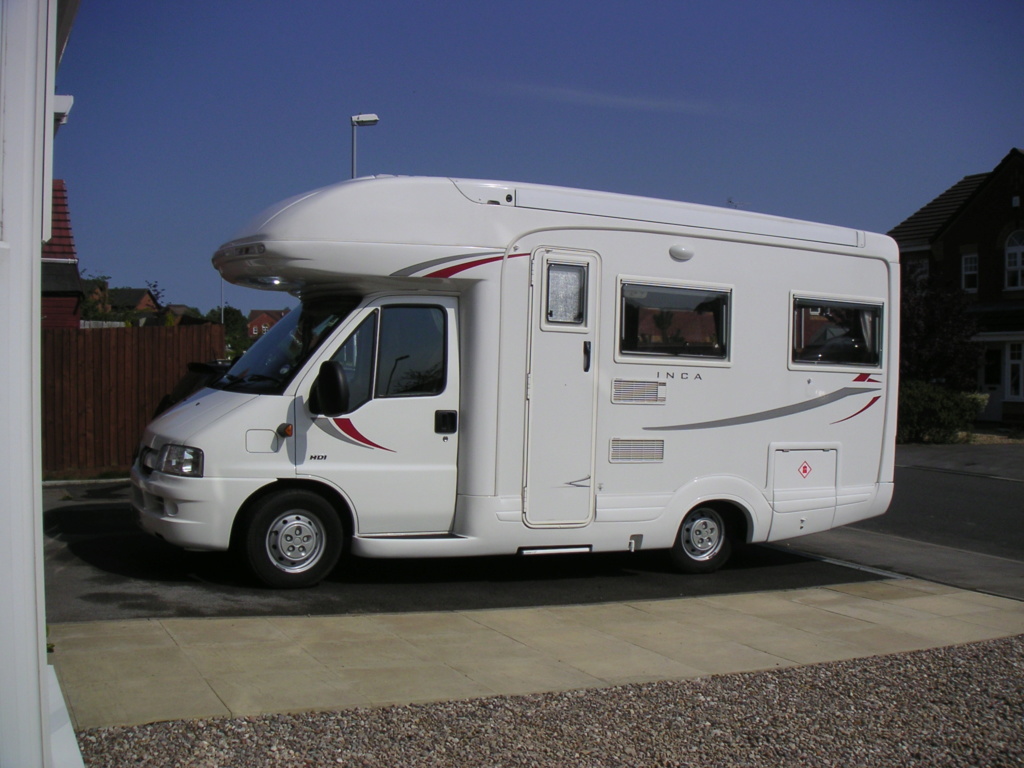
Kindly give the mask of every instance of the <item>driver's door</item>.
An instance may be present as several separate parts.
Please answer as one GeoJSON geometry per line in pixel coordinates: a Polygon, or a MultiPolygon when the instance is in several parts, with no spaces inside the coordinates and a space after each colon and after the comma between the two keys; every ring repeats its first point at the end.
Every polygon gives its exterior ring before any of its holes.
{"type": "Polygon", "coordinates": [[[295,407],[306,410],[307,419],[296,419],[309,425],[297,439],[297,475],[322,479],[339,488],[352,504],[359,534],[437,533],[450,531],[455,507],[458,447],[459,372],[457,301],[454,297],[402,298],[394,297],[368,307],[356,328],[337,347],[330,357],[343,365],[349,390],[349,412],[333,417],[308,413],[309,392],[295,407]]]}

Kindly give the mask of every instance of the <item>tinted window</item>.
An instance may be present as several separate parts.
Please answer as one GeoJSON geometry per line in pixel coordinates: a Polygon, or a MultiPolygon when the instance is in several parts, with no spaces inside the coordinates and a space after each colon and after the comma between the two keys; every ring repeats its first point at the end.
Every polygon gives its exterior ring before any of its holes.
{"type": "Polygon", "coordinates": [[[628,283],[623,282],[620,337],[620,352],[632,354],[695,357],[726,359],[728,351],[728,325],[730,293],[725,291],[628,283]]]}
{"type": "Polygon", "coordinates": [[[793,339],[792,360],[801,363],[879,366],[881,358],[881,339],[880,330],[882,306],[798,298],[794,300],[793,339]]]}
{"type": "Polygon", "coordinates": [[[374,371],[377,312],[374,312],[362,322],[358,328],[353,332],[332,359],[342,364],[345,373],[349,389],[349,411],[355,410],[370,399],[374,371]]]}
{"type": "Polygon", "coordinates": [[[407,306],[406,307],[385,307],[381,312],[376,390],[375,397],[394,397],[436,395],[445,389],[445,316],[443,310],[437,307],[407,306]]]}
{"type": "Polygon", "coordinates": [[[279,394],[306,362],[339,325],[355,306],[355,300],[340,299],[303,305],[291,311],[257,340],[253,345],[213,386],[240,392],[279,394]]]}

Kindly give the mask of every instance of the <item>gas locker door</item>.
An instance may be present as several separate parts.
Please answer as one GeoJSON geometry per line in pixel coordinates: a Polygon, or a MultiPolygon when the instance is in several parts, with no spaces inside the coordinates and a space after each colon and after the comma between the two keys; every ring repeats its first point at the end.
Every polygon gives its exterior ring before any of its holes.
{"type": "Polygon", "coordinates": [[[390,297],[367,309],[357,325],[331,355],[344,369],[349,389],[349,412],[335,417],[309,413],[308,401],[295,407],[305,409],[311,421],[305,429],[297,430],[297,475],[323,479],[341,490],[350,501],[355,514],[358,535],[443,533],[449,531],[454,517],[457,475],[460,378],[456,299],[452,297],[390,297]]]}
{"type": "Polygon", "coordinates": [[[827,530],[832,527],[837,501],[837,481],[838,447],[806,447],[774,445],[772,465],[773,491],[773,518],[769,541],[776,541],[827,530]]]}
{"type": "Polygon", "coordinates": [[[523,498],[525,522],[531,526],[585,525],[594,518],[594,445],[598,318],[599,258],[593,253],[539,249],[532,258],[526,454],[523,498]]]}

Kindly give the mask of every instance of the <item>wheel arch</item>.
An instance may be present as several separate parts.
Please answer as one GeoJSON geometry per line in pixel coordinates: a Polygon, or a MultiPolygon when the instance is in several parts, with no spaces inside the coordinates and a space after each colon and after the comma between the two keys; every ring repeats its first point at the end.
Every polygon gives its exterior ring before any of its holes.
{"type": "Polygon", "coordinates": [[[678,489],[669,505],[671,512],[670,519],[674,520],[675,533],[684,518],[693,510],[703,506],[714,508],[724,517],[730,531],[730,537],[740,543],[750,543],[765,540],[771,525],[772,510],[763,492],[742,478],[731,476],[716,476],[697,479],[678,489]]]}
{"type": "Polygon", "coordinates": [[[244,534],[247,520],[258,503],[270,496],[286,491],[302,490],[316,494],[325,500],[335,512],[341,523],[345,538],[345,551],[347,551],[351,539],[355,531],[355,517],[349,503],[340,492],[330,486],[314,480],[295,478],[280,479],[261,487],[247,498],[240,508],[233,521],[231,535],[231,548],[237,549],[241,538],[244,534]]]}
{"type": "Polygon", "coordinates": [[[752,514],[743,504],[735,499],[721,498],[722,499],[701,500],[695,504],[682,515],[684,519],[692,511],[699,508],[708,507],[717,511],[724,519],[729,537],[738,543],[750,543],[753,529],[752,514]]]}

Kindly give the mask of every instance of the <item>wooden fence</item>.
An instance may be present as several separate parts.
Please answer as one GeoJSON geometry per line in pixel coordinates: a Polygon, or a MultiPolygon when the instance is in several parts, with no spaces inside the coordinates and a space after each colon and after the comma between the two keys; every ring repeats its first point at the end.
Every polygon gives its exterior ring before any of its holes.
{"type": "Polygon", "coordinates": [[[43,329],[42,334],[42,430],[43,472],[45,478],[83,478],[127,473],[144,430],[164,400],[186,374],[189,362],[209,362],[221,356],[224,349],[224,330],[222,325],[198,325],[194,326],[86,329],[43,329]]]}

